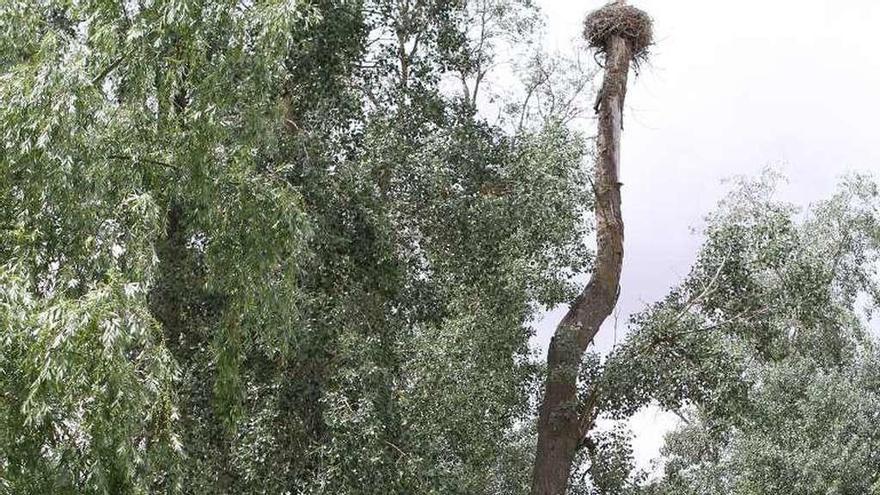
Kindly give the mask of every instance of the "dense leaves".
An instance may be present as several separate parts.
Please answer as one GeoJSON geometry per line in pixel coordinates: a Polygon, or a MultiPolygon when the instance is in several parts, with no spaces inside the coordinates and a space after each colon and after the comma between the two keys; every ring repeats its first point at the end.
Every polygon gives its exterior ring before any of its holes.
{"type": "Polygon", "coordinates": [[[709,219],[704,246],[689,277],[665,299],[635,318],[636,330],[608,360],[605,371],[608,413],[625,415],[652,400],[681,414],[685,422],[667,438],[665,477],[646,489],[647,493],[740,494],[876,493],[878,487],[876,419],[878,412],[876,371],[878,351],[869,321],[878,304],[878,258],[880,254],[880,215],[877,185],[864,177],[850,177],[830,200],[816,204],[804,213],[773,199],[775,178],[743,182],[709,219]]]}
{"type": "Polygon", "coordinates": [[[500,43],[529,39],[536,14],[529,2],[479,2],[156,0],[142,2],[41,0],[0,4],[0,233],[0,319],[4,328],[0,346],[0,488],[13,493],[504,493],[510,477],[499,459],[518,456],[509,439],[527,413],[536,370],[529,360],[529,320],[543,306],[565,302],[591,259],[584,245],[589,192],[583,169],[584,142],[551,114],[512,133],[484,121],[475,111],[476,96],[500,43]],[[440,88],[449,77],[462,79],[461,91],[440,88]]]}
{"type": "MultiPolygon", "coordinates": [[[[593,72],[546,57],[528,57],[521,100],[502,101],[488,74],[502,52],[529,48],[539,16],[530,1],[43,0],[0,3],[0,493],[96,493],[513,494],[527,492],[534,447],[535,386],[541,375],[528,349],[529,323],[540,309],[570,301],[590,264],[588,216],[592,192],[583,166],[587,142],[565,126],[586,107],[579,99],[593,72]],[[502,110],[502,119],[489,123],[476,109],[485,98],[502,110]]],[[[833,197],[802,212],[773,198],[772,179],[743,183],[708,219],[704,245],[689,276],[663,299],[635,317],[627,341],[605,358],[590,352],[582,368],[580,402],[596,407],[595,426],[582,443],[571,493],[876,493],[878,489],[878,353],[867,322],[880,297],[877,274],[880,221],[876,184],[854,176],[833,197]],[[644,486],[642,474],[634,474],[629,433],[614,422],[654,402],[688,420],[667,439],[665,476],[644,486]]]]}

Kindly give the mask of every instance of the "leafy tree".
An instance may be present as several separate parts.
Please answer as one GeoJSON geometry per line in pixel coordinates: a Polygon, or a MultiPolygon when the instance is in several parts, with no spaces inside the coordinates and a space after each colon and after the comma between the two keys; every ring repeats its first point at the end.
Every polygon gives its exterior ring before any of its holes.
{"type": "Polygon", "coordinates": [[[583,163],[585,142],[552,115],[509,131],[487,122],[474,110],[479,84],[493,58],[490,37],[528,38],[533,10],[529,2],[197,0],[44,0],[0,3],[0,279],[0,488],[18,493],[499,493],[510,476],[498,460],[517,456],[511,437],[527,413],[537,370],[528,357],[529,322],[538,309],[572,299],[575,277],[589,268],[584,217],[591,204],[583,163]],[[470,81],[469,93],[442,89],[448,76],[470,81]],[[474,38],[476,17],[495,27],[474,38]]]}
{"type": "Polygon", "coordinates": [[[877,185],[864,176],[848,179],[837,194],[803,213],[772,198],[776,180],[771,176],[759,181],[744,181],[709,219],[705,241],[691,274],[664,299],[633,319],[636,330],[607,360],[601,379],[605,393],[604,409],[611,415],[624,416],[652,400],[682,415],[683,426],[668,436],[665,449],[666,471],[663,479],[644,489],[645,493],[741,494],[786,493],[877,493],[878,487],[876,418],[878,403],[876,342],[866,321],[880,302],[876,269],[880,251],[880,220],[877,185]]]}

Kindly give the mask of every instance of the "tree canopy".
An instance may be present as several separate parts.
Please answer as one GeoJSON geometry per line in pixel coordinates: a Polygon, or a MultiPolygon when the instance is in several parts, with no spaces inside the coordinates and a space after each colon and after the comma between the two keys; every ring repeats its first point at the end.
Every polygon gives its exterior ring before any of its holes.
{"type": "Polygon", "coordinates": [[[878,493],[880,474],[877,465],[878,439],[874,425],[878,411],[877,364],[880,356],[871,320],[880,303],[880,195],[876,183],[864,176],[849,177],[831,198],[802,211],[773,197],[779,178],[771,174],[760,180],[743,180],[708,218],[704,244],[689,276],[664,299],[633,318],[634,330],[604,364],[602,380],[606,393],[605,411],[612,416],[625,416],[650,400],[681,415],[682,424],[666,438],[664,475],[641,492],[654,494],[878,493]]]}
{"type": "MultiPolygon", "coordinates": [[[[5,2],[0,8],[0,136],[0,205],[2,273],[0,363],[0,487],[13,493],[488,493],[497,482],[494,469],[509,430],[527,413],[535,369],[528,346],[530,318],[542,307],[567,301],[590,260],[583,217],[591,202],[584,168],[585,140],[565,126],[560,112],[543,110],[538,98],[505,104],[506,118],[493,124],[478,116],[474,106],[497,44],[525,39],[536,22],[534,9],[528,1],[256,1],[224,0],[82,1],[5,2]],[[448,79],[460,80],[462,91],[442,88],[448,79]]],[[[530,94],[547,89],[547,79],[524,75],[530,94]]]]}
{"type": "MultiPolygon", "coordinates": [[[[0,494],[528,494],[543,367],[529,347],[533,319],[547,308],[572,302],[593,267],[591,140],[570,125],[588,106],[594,66],[543,54],[537,44],[541,17],[531,0],[11,0],[0,5],[0,494]],[[513,68],[501,85],[491,76],[501,62],[513,68]],[[505,53],[529,53],[525,63],[506,64],[505,53]]],[[[592,401],[601,420],[620,421],[650,403],[681,414],[683,425],[667,438],[664,475],[652,480],[634,469],[629,434],[623,427],[592,428],[580,444],[570,494],[880,493],[877,421],[880,356],[868,321],[879,301],[880,202],[875,182],[853,176],[829,199],[803,211],[773,199],[773,177],[744,182],[710,215],[692,272],[666,296],[633,318],[627,340],[606,356],[586,354],[578,381],[579,401],[592,401]]]]}

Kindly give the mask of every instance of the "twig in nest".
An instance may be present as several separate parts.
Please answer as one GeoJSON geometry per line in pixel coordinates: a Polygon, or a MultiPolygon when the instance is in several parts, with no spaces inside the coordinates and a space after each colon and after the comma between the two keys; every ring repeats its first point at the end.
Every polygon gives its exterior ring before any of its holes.
{"type": "Polygon", "coordinates": [[[645,12],[635,7],[619,3],[608,5],[589,14],[584,23],[584,36],[590,46],[603,53],[610,38],[615,35],[623,38],[627,43],[631,51],[632,60],[637,67],[641,62],[647,59],[649,48],[653,42],[653,21],[645,12]]]}

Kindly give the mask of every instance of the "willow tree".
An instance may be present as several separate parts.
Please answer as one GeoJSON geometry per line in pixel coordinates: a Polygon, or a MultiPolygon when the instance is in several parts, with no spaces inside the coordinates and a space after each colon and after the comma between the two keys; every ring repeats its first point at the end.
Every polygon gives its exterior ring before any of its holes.
{"type": "Polygon", "coordinates": [[[538,423],[538,441],[533,473],[532,495],[560,495],[566,492],[576,453],[595,422],[599,390],[596,385],[583,399],[578,395],[578,380],[583,355],[604,321],[612,312],[617,300],[623,257],[623,225],[619,176],[622,115],[630,63],[644,57],[652,39],[652,22],[645,13],[619,0],[590,14],[585,21],[585,35],[590,45],[604,54],[605,74],[595,107],[598,114],[597,157],[592,184],[594,188],[597,248],[594,268],[588,283],[581,294],[572,302],[568,311],[559,324],[549,346],[547,360],[547,374],[538,423]]]}
{"type": "Polygon", "coordinates": [[[510,132],[479,117],[473,103],[487,91],[495,41],[531,39],[534,10],[528,0],[433,1],[233,0],[44,0],[0,2],[0,379],[0,493],[489,493],[506,433],[526,413],[535,369],[528,359],[529,321],[541,305],[556,305],[574,296],[570,276],[585,271],[588,184],[583,169],[584,142],[553,115],[510,132]],[[461,79],[462,92],[441,91],[441,80],[461,79]]]}

